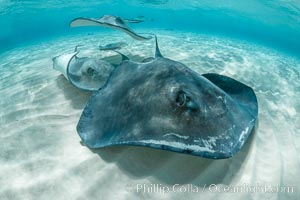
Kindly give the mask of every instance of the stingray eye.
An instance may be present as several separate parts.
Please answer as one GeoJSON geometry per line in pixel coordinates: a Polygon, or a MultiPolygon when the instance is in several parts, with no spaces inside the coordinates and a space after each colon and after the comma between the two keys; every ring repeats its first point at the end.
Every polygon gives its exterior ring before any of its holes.
{"type": "Polygon", "coordinates": [[[187,101],[187,97],[185,93],[181,91],[180,91],[177,96],[176,99],[177,104],[180,106],[184,106],[185,105],[187,101]]]}
{"type": "Polygon", "coordinates": [[[186,108],[183,110],[189,111],[189,113],[193,112],[197,112],[199,109],[199,108],[198,104],[194,101],[193,100],[190,96],[183,91],[179,91],[177,94],[176,100],[176,104],[181,107],[186,108]]]}
{"type": "Polygon", "coordinates": [[[87,70],[87,74],[89,75],[93,75],[95,71],[93,68],[89,67],[87,70]]]}

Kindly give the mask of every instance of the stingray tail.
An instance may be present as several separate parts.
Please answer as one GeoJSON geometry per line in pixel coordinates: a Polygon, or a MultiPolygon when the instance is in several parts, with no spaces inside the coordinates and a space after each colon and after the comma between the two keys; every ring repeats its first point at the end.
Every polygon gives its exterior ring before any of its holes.
{"type": "Polygon", "coordinates": [[[82,45],[76,45],[75,50],[74,48],[74,52],[80,51],[78,49],[78,47],[84,46],[82,45]]]}
{"type": "Polygon", "coordinates": [[[122,60],[122,61],[129,60],[130,60],[127,56],[118,51],[114,50],[111,50],[119,54],[120,56],[121,54],[122,60]]]}
{"type": "Polygon", "coordinates": [[[154,33],[155,41],[155,46],[156,44],[155,52],[155,58],[159,58],[157,57],[163,58],[163,55],[161,54],[158,44],[157,37],[154,33]]]}

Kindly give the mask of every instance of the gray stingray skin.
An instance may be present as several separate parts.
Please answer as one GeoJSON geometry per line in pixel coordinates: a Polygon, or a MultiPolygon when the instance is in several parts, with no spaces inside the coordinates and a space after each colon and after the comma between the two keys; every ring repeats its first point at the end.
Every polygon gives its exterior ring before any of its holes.
{"type": "Polygon", "coordinates": [[[89,91],[96,91],[100,89],[106,82],[111,73],[114,69],[115,67],[109,63],[103,60],[92,58],[85,57],[79,58],[75,55],[71,58],[71,59],[68,64],[67,70],[67,74],[68,78],[73,85],[80,89],[86,90],[89,91]]]}
{"type": "Polygon", "coordinates": [[[228,158],[234,155],[243,145],[255,125],[258,112],[257,100],[255,94],[251,88],[231,78],[216,74],[208,74],[200,75],[181,63],[162,57],[157,57],[141,63],[125,60],[114,70],[103,88],[92,95],[81,116],[77,126],[77,131],[84,144],[91,148],[97,148],[115,145],[133,145],[150,147],[216,159],[228,158]]]}

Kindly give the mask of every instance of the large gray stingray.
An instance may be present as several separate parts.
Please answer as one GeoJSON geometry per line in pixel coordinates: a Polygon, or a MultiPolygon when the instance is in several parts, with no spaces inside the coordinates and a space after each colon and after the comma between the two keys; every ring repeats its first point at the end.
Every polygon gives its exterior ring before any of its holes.
{"type": "Polygon", "coordinates": [[[122,62],[112,73],[106,84],[103,88],[92,95],[81,116],[77,126],[78,133],[85,145],[91,148],[97,148],[115,145],[133,145],[150,147],[195,155],[210,158],[219,159],[231,157],[241,148],[251,132],[256,122],[258,110],[257,100],[254,91],[249,87],[240,82],[229,77],[212,73],[200,75],[183,64],[163,57],[156,46],[156,57],[142,63],[138,63],[127,60],[122,62]]]}
{"type": "Polygon", "coordinates": [[[70,23],[70,27],[87,26],[99,26],[111,28],[123,31],[124,32],[131,36],[133,38],[137,40],[147,40],[153,38],[149,36],[150,37],[143,36],[136,33],[131,29],[129,27],[125,21],[121,18],[116,16],[108,15],[104,15],[98,19],[92,18],[85,18],[81,17],[73,19],[70,23]]]}
{"type": "Polygon", "coordinates": [[[95,91],[101,88],[106,82],[109,76],[115,67],[111,64],[103,60],[93,58],[85,57],[76,57],[79,52],[77,46],[73,53],[64,54],[53,58],[53,68],[59,71],[75,86],[80,89],[91,91],[95,91]]]}

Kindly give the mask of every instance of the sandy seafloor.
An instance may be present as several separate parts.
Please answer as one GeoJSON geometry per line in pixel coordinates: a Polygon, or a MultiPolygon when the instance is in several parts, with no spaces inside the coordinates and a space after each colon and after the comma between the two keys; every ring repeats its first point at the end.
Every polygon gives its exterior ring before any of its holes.
{"type": "Polygon", "coordinates": [[[79,56],[87,55],[100,57],[115,55],[111,52],[99,52],[96,46],[118,41],[125,41],[129,45],[121,50],[124,54],[144,57],[153,56],[154,41],[140,42],[118,32],[97,32],[90,34],[84,33],[77,35],[64,36],[18,48],[0,54],[0,128],[0,199],[119,199],[186,199],[300,199],[300,115],[300,60],[271,49],[242,41],[191,33],[155,30],[158,36],[162,54],[167,57],[181,62],[200,73],[214,72],[232,77],[254,88],[259,102],[259,115],[257,127],[241,151],[230,159],[215,160],[141,147],[111,147],[97,150],[93,152],[80,144],[80,139],[76,132],[76,126],[80,115],[90,95],[73,87],[59,72],[53,70],[51,58],[62,53],[72,52],[76,44],[84,44],[79,56]],[[220,187],[247,186],[289,186],[293,187],[291,192],[249,191],[237,192],[212,192],[214,184],[220,187]],[[171,191],[174,184],[181,184],[176,187],[176,192],[169,192],[164,194],[159,191],[136,192],[137,184],[146,184],[146,190],[151,190],[151,183],[160,188],[168,186],[171,191]],[[189,184],[199,188],[199,192],[188,191],[189,184]]]}

